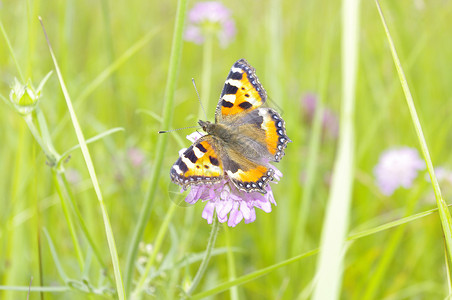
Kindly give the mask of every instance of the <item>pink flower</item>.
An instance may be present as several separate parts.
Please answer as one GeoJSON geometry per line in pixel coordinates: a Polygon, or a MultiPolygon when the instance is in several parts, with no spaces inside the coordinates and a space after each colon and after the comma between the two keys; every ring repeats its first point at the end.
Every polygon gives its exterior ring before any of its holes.
{"type": "Polygon", "coordinates": [[[414,180],[417,176],[419,170],[425,169],[425,162],[420,157],[416,149],[407,147],[391,149],[384,151],[381,155],[378,163],[374,169],[374,173],[376,177],[378,187],[384,195],[389,196],[393,194],[396,189],[400,187],[409,188],[411,187],[414,180]]]}
{"type": "MultiPolygon", "coordinates": [[[[209,225],[212,223],[215,211],[216,211],[218,220],[222,223],[227,222],[228,226],[234,227],[243,220],[247,224],[255,221],[256,217],[255,207],[269,213],[272,211],[272,204],[276,204],[270,185],[265,186],[266,194],[262,194],[258,192],[252,192],[248,193],[237,189],[233,183],[224,175],[225,179],[218,183],[211,185],[197,185],[191,186],[190,191],[185,200],[188,204],[194,204],[200,200],[203,202],[207,202],[202,213],[202,218],[206,219],[209,225]]],[[[196,132],[186,137],[193,142],[204,135],[196,132]]],[[[274,179],[278,182],[282,174],[276,167],[271,167],[275,170],[274,179]]],[[[180,151],[186,151],[184,149],[180,151]]]]}
{"type": "Polygon", "coordinates": [[[231,18],[231,11],[228,9],[219,2],[215,1],[209,1],[207,2],[199,2],[188,12],[188,24],[184,36],[185,40],[193,42],[197,44],[201,44],[204,42],[206,35],[211,34],[216,35],[222,47],[225,47],[234,37],[236,33],[235,23],[231,18]]]}

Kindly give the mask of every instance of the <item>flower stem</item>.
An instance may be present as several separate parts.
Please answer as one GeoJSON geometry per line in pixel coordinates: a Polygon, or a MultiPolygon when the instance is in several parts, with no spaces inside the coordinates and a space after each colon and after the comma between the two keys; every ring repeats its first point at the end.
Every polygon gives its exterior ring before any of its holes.
{"type": "Polygon", "coordinates": [[[213,218],[213,223],[211,232],[205,253],[205,255],[196,274],[190,287],[187,292],[187,296],[191,296],[191,295],[194,291],[198,285],[206,270],[209,261],[211,256],[211,252],[215,244],[216,239],[219,227],[219,223],[218,219],[215,214],[213,218]]]}
{"type": "MultiPolygon", "coordinates": [[[[228,274],[228,280],[231,281],[235,279],[236,279],[236,272],[234,256],[232,249],[231,243],[231,239],[230,228],[229,229],[225,222],[223,228],[224,229],[226,241],[226,245],[228,250],[227,254],[228,274]]],[[[237,300],[239,299],[237,286],[232,286],[230,289],[230,299],[233,300],[237,300]]]]}

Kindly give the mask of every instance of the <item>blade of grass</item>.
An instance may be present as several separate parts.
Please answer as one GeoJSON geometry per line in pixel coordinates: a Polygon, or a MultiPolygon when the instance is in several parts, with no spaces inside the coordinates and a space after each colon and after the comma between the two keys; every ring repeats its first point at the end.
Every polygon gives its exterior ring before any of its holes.
{"type": "MultiPolygon", "coordinates": [[[[451,267],[452,257],[452,219],[446,203],[442,197],[440,188],[434,170],[426,140],[423,133],[422,127],[419,120],[411,93],[400,61],[397,52],[380,6],[378,0],[375,1],[384,29],[386,34],[393,59],[405,97],[412,121],[414,127],[417,135],[423,156],[426,163],[435,196],[445,240],[449,263],[447,266],[451,267]]],[[[448,282],[450,289],[452,286],[452,281],[448,282]]],[[[449,268],[448,270],[449,274],[451,271],[449,268]]]]}
{"type": "Polygon", "coordinates": [[[2,22],[0,18],[0,29],[5,40],[10,53],[20,77],[20,78],[22,82],[26,82],[25,77],[24,77],[21,69],[19,64],[18,63],[11,45],[11,44],[2,22]]]}
{"type": "MultiPolygon", "coordinates": [[[[153,205],[158,182],[160,178],[160,174],[168,138],[168,135],[163,134],[159,136],[155,150],[154,165],[151,176],[149,187],[134,230],[127,257],[126,264],[125,286],[128,294],[131,289],[134,265],[136,260],[139,242],[142,238],[145,228],[150,216],[153,205]]],[[[171,49],[170,59],[164,98],[163,119],[162,128],[169,128],[172,120],[173,112],[174,94],[175,90],[177,73],[181,60],[182,42],[182,38],[186,12],[187,0],[178,0],[177,9],[171,49]]]]}
{"type": "MultiPolygon", "coordinates": [[[[230,234],[231,229],[229,228],[228,227],[226,223],[223,223],[223,230],[225,234],[226,245],[228,250],[227,255],[228,277],[229,281],[236,279],[236,269],[235,265],[236,265],[233,252],[231,240],[231,232],[230,234]]],[[[233,300],[237,300],[239,299],[238,290],[236,286],[234,286],[230,288],[230,299],[233,300]]]]}
{"type": "Polygon", "coordinates": [[[313,292],[313,299],[338,299],[340,294],[343,272],[344,241],[348,230],[349,214],[353,181],[354,157],[354,123],[353,125],[356,80],[358,51],[359,5],[359,0],[343,0],[342,5],[342,100],[340,122],[340,130],[338,152],[333,170],[331,186],[321,240],[321,250],[317,263],[318,281],[313,292]]]}
{"type": "Polygon", "coordinates": [[[69,232],[73,242],[74,248],[81,271],[85,270],[84,269],[84,260],[80,245],[77,236],[72,218],[67,205],[67,197],[63,196],[63,191],[61,187],[62,186],[59,182],[57,171],[54,169],[52,169],[52,177],[54,181],[54,184],[60,199],[64,215],[68,225],[69,232]]]}
{"type": "Polygon", "coordinates": [[[98,199],[102,214],[106,235],[114,270],[117,293],[120,300],[125,299],[125,295],[120,267],[119,260],[114,239],[114,237],[107,211],[104,202],[91,157],[81,128],[76,115],[68,92],[61,73],[55,56],[46,32],[41,18],[39,17],[49,49],[61,87],[70,114],[74,129],[84,157],[93,186],[98,199]]]}
{"type": "MultiPolygon", "coordinates": [[[[124,131],[125,129],[121,127],[116,127],[118,128],[113,128],[99,134],[93,137],[86,140],[86,144],[89,144],[99,140],[107,136],[120,131],[124,131]]],[[[65,151],[60,157],[60,158],[57,163],[59,164],[72,152],[80,148],[80,144],[78,144],[65,151]]]]}
{"type": "MultiPolygon", "coordinates": [[[[291,258],[281,262],[245,275],[239,277],[233,280],[220,284],[209,290],[194,295],[189,299],[203,299],[201,298],[214,295],[231,288],[231,287],[240,285],[258,278],[278,269],[296,262],[304,258],[309,257],[318,253],[320,249],[317,248],[291,258]]],[[[438,211],[438,208],[429,210],[409,216],[375,227],[353,234],[349,235],[343,243],[344,244],[351,241],[356,240],[405,224],[430,215],[438,211]]]]}
{"type": "Polygon", "coordinates": [[[43,229],[43,230],[48,242],[50,250],[52,256],[57,270],[60,276],[66,284],[69,280],[69,278],[64,271],[64,269],[61,264],[56,250],[53,242],[46,228],[43,229]]]}
{"type": "Polygon", "coordinates": [[[197,294],[189,298],[193,300],[198,299],[202,299],[209,296],[214,295],[223,291],[229,289],[234,286],[240,285],[265,275],[273,271],[285,266],[289,265],[302,259],[317,254],[319,250],[315,249],[288,259],[281,262],[245,275],[233,280],[224,283],[219,285],[214,288],[197,294]]]}

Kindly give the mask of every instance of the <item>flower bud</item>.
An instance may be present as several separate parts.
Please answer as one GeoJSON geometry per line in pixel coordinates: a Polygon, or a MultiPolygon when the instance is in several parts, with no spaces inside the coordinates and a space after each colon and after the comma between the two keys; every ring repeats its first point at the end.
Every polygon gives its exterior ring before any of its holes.
{"type": "Polygon", "coordinates": [[[35,108],[38,101],[40,97],[40,91],[35,91],[32,85],[30,79],[25,85],[21,84],[15,77],[15,82],[11,89],[10,96],[10,100],[15,108],[20,114],[25,115],[30,114],[35,108]]]}

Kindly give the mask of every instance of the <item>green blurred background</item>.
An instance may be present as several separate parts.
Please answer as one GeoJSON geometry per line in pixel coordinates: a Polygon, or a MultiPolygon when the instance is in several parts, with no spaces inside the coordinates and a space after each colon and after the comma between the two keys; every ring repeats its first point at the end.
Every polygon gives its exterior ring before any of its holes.
{"type": "MultiPolygon", "coordinates": [[[[54,67],[37,16],[42,17],[86,138],[116,127],[125,128],[89,146],[111,221],[120,260],[123,269],[131,235],[144,200],[154,162],[154,153],[161,124],[163,104],[177,1],[29,1],[1,1],[0,18],[22,71],[36,85],[54,67]],[[120,59],[116,69],[97,85],[96,78],[120,59]],[[125,52],[149,33],[151,37],[131,55],[125,52]]],[[[312,127],[302,102],[306,95],[323,96],[324,106],[339,116],[341,101],[341,1],[241,1],[231,0],[223,3],[230,10],[237,29],[237,35],[225,49],[214,43],[207,116],[212,121],[221,89],[230,67],[238,58],[246,58],[254,67],[271,100],[269,105],[278,108],[286,122],[287,133],[294,143],[288,145],[285,158],[277,166],[285,175],[273,189],[278,206],[269,214],[258,210],[256,222],[231,228],[220,227],[216,247],[234,246],[236,276],[246,274],[318,247],[321,233],[337,139],[325,134],[321,139],[313,191],[308,212],[300,213],[312,127]],[[321,76],[327,76],[326,86],[320,87],[321,76]],[[292,245],[301,235],[302,239],[299,248],[292,245]],[[326,59],[326,74],[320,64],[326,59]]],[[[113,274],[100,210],[81,152],[76,150],[64,165],[79,208],[109,267],[103,271],[95,261],[85,273],[80,271],[47,159],[34,140],[22,118],[5,103],[1,103],[0,118],[0,225],[0,299],[26,299],[27,291],[12,291],[11,285],[27,287],[33,275],[33,286],[67,286],[60,276],[43,229],[49,232],[62,266],[70,278],[79,281],[85,278],[93,287],[103,286],[103,273],[113,274]]],[[[349,226],[351,233],[371,228],[405,216],[407,203],[414,203],[414,213],[436,208],[432,187],[421,173],[411,189],[399,189],[390,197],[383,196],[376,186],[373,171],[381,152],[389,147],[402,146],[417,147],[418,143],[374,1],[362,1],[360,11],[358,72],[355,114],[355,176],[349,226]]],[[[451,166],[451,119],[452,41],[450,37],[452,3],[448,1],[401,0],[381,3],[410,86],[434,165],[451,166]]],[[[438,215],[433,215],[359,239],[350,244],[345,259],[341,299],[441,299],[448,295],[441,226],[438,215]]],[[[311,256],[238,287],[238,295],[243,299],[303,299],[308,296],[315,273],[316,256],[311,256]]],[[[156,268],[170,262],[179,261],[205,249],[211,227],[200,217],[204,204],[198,203],[192,207],[181,206],[177,208],[157,259],[156,268]]],[[[199,89],[203,89],[202,74],[203,46],[184,41],[175,94],[172,128],[197,125],[199,106],[190,78],[195,78],[199,89]]],[[[39,105],[46,118],[55,148],[61,153],[78,143],[55,72],[44,87],[39,105]]],[[[170,134],[152,212],[143,239],[143,244],[152,244],[172,201],[167,194],[171,184],[168,171],[177,158],[182,142],[186,148],[190,143],[184,137],[189,131],[170,134]]],[[[155,277],[150,284],[145,297],[161,299],[178,297],[179,290],[196,271],[198,264],[186,264],[174,271],[168,271],[155,277]]],[[[0,43],[0,94],[7,98],[18,72],[3,36],[0,43]]],[[[229,279],[225,253],[212,258],[199,290],[207,290],[229,279]]],[[[73,288],[64,292],[43,293],[44,299],[110,299],[111,294],[87,294],[73,288]]],[[[442,188],[446,201],[451,197],[452,189],[446,183],[442,188]]],[[[90,257],[86,241],[80,236],[81,249],[90,257]]],[[[213,298],[229,299],[229,292],[223,292],[213,298]]],[[[40,295],[34,292],[29,299],[39,299],[40,295]]],[[[143,246],[139,256],[148,255],[143,246]]],[[[188,1],[188,11],[196,2],[188,1]]]]}

